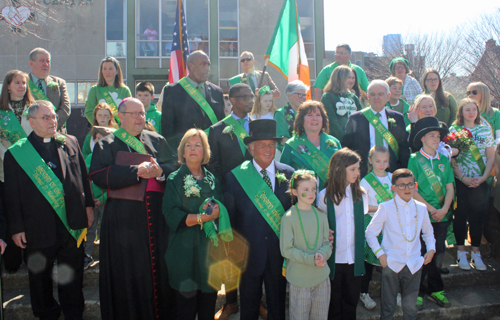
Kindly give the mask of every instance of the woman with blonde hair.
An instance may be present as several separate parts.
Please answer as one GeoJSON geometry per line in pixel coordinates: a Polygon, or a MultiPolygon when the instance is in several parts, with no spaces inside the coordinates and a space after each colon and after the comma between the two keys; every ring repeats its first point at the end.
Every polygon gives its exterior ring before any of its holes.
{"type": "Polygon", "coordinates": [[[274,114],[276,111],[276,109],[273,98],[273,94],[269,86],[263,86],[258,92],[258,94],[254,102],[253,108],[250,114],[251,120],[262,119],[274,119],[274,114]]]}
{"type": "Polygon", "coordinates": [[[347,66],[338,66],[333,72],[328,83],[326,85],[324,89],[324,93],[321,99],[329,119],[329,133],[340,141],[342,140],[349,115],[362,109],[361,104],[357,96],[348,89],[353,87],[355,80],[355,73],[353,69],[347,66]]]}
{"type": "Polygon", "coordinates": [[[477,102],[479,109],[480,114],[483,119],[485,119],[490,126],[493,134],[497,143],[500,142],[500,110],[496,109],[491,106],[491,97],[489,88],[484,83],[480,82],[476,82],[469,84],[467,90],[467,96],[471,99],[477,102]]]}

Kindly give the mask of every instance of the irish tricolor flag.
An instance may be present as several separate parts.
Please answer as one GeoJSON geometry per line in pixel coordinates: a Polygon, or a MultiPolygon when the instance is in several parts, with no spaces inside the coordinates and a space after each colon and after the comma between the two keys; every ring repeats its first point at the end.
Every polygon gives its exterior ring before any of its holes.
{"type": "MultiPolygon", "coordinates": [[[[265,55],[266,62],[278,70],[290,82],[296,80],[300,80],[310,87],[310,79],[308,61],[306,56],[305,49],[300,29],[300,23],[295,0],[285,0],[272,38],[265,55]]],[[[308,95],[308,99],[312,98],[309,90],[308,95]]]]}

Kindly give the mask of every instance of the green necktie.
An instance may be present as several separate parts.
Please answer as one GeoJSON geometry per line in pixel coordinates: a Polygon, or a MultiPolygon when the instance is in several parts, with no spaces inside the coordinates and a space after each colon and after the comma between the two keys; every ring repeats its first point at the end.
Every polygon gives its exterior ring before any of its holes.
{"type": "MultiPolygon", "coordinates": [[[[237,119],[237,122],[246,130],[244,125],[247,120],[248,119],[243,118],[241,119],[237,119]]],[[[243,143],[240,143],[240,148],[243,154],[244,157],[247,149],[243,143]]],[[[242,140],[239,136],[238,139],[241,139],[240,142],[243,142],[243,138],[242,140]]]]}
{"type": "MultiPolygon", "coordinates": [[[[384,140],[382,136],[379,132],[379,131],[375,129],[375,144],[378,145],[382,146],[384,145],[383,140],[384,140]]],[[[375,115],[379,118],[379,122],[380,120],[381,115],[378,111],[375,115]]]]}
{"type": "Polygon", "coordinates": [[[202,84],[198,84],[196,88],[197,92],[198,91],[203,97],[204,95],[202,84]]]}
{"type": "Polygon", "coordinates": [[[262,169],[260,172],[263,176],[264,181],[266,182],[271,189],[272,191],[272,184],[270,179],[267,173],[267,170],[266,169],[262,169]]]}
{"type": "Polygon", "coordinates": [[[255,93],[255,89],[256,89],[255,87],[254,80],[253,80],[255,76],[255,74],[248,74],[248,82],[252,90],[252,93],[256,94],[255,93]]]}
{"type": "Polygon", "coordinates": [[[247,120],[246,118],[241,118],[243,119],[239,119],[237,120],[244,129],[244,124],[245,124],[247,120]]]}

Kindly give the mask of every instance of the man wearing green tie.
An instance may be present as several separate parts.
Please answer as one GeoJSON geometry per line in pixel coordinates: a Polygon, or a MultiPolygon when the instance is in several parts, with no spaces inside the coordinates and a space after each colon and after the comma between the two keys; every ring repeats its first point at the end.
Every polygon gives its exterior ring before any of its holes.
{"type": "Polygon", "coordinates": [[[262,85],[260,87],[267,85],[269,86],[273,94],[273,98],[279,98],[280,94],[279,90],[268,73],[267,72],[257,71],[255,69],[255,59],[252,53],[248,51],[244,51],[240,56],[240,61],[241,69],[243,73],[237,75],[229,80],[230,84],[233,85],[237,83],[243,83],[249,85],[253,93],[257,94],[262,77],[264,77],[262,81],[262,85]]]}
{"type": "Polygon", "coordinates": [[[401,113],[384,108],[386,104],[389,100],[390,96],[389,86],[383,80],[373,80],[368,87],[368,98],[370,103],[370,107],[351,114],[347,123],[346,128],[342,142],[342,146],[347,147],[355,151],[362,157],[361,170],[361,177],[367,174],[367,157],[371,148],[376,145],[383,145],[389,149],[390,155],[388,171],[392,172],[400,168],[406,168],[409,160],[410,152],[408,145],[408,134],[405,129],[404,119],[401,113]]]}

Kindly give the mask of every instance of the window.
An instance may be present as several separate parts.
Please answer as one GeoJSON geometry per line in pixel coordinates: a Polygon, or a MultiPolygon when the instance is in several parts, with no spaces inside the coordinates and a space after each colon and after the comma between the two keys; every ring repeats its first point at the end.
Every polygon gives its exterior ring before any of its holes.
{"type": "Polygon", "coordinates": [[[159,53],[159,8],[160,4],[158,0],[137,0],[137,8],[139,13],[136,19],[136,56],[151,56],[158,57],[159,53]]]}
{"type": "Polygon", "coordinates": [[[77,104],[85,104],[89,92],[91,87],[97,84],[97,82],[78,82],[77,86],[78,90],[77,97],[77,104]]]}
{"type": "Polygon", "coordinates": [[[126,57],[126,6],[124,0],[106,0],[106,55],[117,57],[126,57]]]}
{"type": "Polygon", "coordinates": [[[66,86],[68,94],[70,101],[71,104],[75,104],[76,102],[76,96],[75,92],[76,84],[75,82],[66,82],[66,86]]]}
{"type": "Polygon", "coordinates": [[[239,33],[238,29],[239,25],[238,17],[239,11],[239,1],[231,0],[219,0],[219,70],[220,86],[228,86],[227,81],[226,80],[238,74],[239,72],[239,33]]]}

